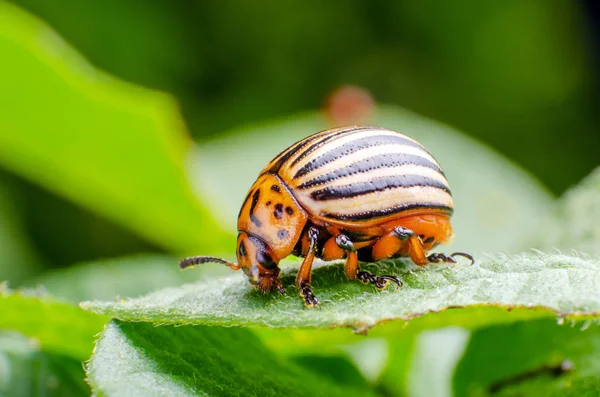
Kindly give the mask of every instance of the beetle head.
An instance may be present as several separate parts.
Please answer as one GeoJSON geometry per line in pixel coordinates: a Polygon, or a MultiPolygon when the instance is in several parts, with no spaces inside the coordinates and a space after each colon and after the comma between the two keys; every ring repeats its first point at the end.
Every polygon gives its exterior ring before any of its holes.
{"type": "Polygon", "coordinates": [[[278,266],[279,259],[273,253],[267,244],[259,237],[241,231],[238,235],[237,244],[237,250],[238,266],[242,269],[249,279],[250,283],[256,286],[264,292],[268,292],[275,288],[282,288],[277,280],[280,270],[278,266]]]}

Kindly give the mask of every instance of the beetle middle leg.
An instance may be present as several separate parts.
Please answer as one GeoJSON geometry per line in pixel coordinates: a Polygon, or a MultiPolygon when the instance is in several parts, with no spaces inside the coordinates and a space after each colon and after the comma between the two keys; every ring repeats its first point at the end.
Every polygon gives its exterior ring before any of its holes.
{"type": "Polygon", "coordinates": [[[458,252],[448,255],[441,253],[434,253],[427,256],[426,252],[423,248],[423,244],[420,238],[410,229],[401,226],[397,226],[388,234],[380,238],[378,242],[373,246],[372,256],[375,261],[392,257],[402,249],[405,250],[415,264],[419,266],[424,266],[430,263],[437,263],[441,262],[452,263],[456,263],[455,256],[462,256],[470,260],[474,264],[474,259],[470,254],[466,253],[458,252]]]}
{"type": "Polygon", "coordinates": [[[311,277],[312,265],[315,257],[318,237],[318,229],[312,227],[307,230],[307,235],[309,242],[309,247],[305,257],[300,267],[296,280],[296,284],[298,288],[306,306],[309,307],[313,307],[319,305],[319,301],[314,294],[310,286],[311,282],[311,277]]]}
{"type": "Polygon", "coordinates": [[[399,286],[403,285],[401,281],[397,276],[383,275],[385,276],[377,276],[365,271],[360,271],[357,253],[356,249],[350,238],[343,234],[339,234],[334,237],[335,245],[344,252],[345,252],[347,257],[344,270],[349,280],[358,280],[364,283],[369,283],[380,289],[384,289],[390,282],[394,282],[399,286]]]}

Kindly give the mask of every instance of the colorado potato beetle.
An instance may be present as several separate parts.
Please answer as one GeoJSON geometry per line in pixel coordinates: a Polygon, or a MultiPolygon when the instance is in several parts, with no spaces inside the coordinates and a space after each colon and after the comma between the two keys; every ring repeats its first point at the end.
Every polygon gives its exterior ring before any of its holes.
{"type": "Polygon", "coordinates": [[[383,290],[391,281],[401,286],[401,281],[397,276],[389,275],[378,276],[359,269],[359,261],[374,262],[386,258],[409,256],[416,265],[423,266],[431,262],[456,262],[454,256],[461,255],[473,261],[472,255],[458,252],[451,255],[436,253],[427,256],[428,250],[448,241],[452,233],[450,218],[453,212],[453,201],[446,177],[437,161],[420,143],[398,132],[376,127],[352,126],[322,131],[297,142],[274,158],[262,171],[246,196],[238,216],[237,264],[219,258],[200,256],[185,258],[179,263],[182,269],[206,262],[222,263],[234,270],[243,269],[252,284],[264,292],[276,290],[283,294],[285,290],[279,279],[279,261],[291,254],[304,258],[297,275],[296,285],[307,306],[311,307],[319,303],[311,288],[311,268],[315,257],[328,261],[345,258],[345,272],[349,280],[359,280],[383,290]]]}

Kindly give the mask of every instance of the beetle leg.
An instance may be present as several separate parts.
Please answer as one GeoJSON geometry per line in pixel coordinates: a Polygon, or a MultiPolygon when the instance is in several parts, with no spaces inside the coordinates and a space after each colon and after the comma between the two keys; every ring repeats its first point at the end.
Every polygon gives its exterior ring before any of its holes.
{"type": "Polygon", "coordinates": [[[312,227],[308,230],[307,234],[309,241],[309,249],[300,267],[296,280],[296,284],[298,288],[306,306],[311,307],[317,306],[319,302],[315,295],[314,295],[310,286],[311,282],[311,271],[313,262],[315,257],[318,235],[318,229],[312,227]]]}
{"type": "Polygon", "coordinates": [[[341,248],[347,252],[347,258],[345,266],[345,273],[350,280],[358,280],[364,283],[369,283],[380,289],[386,288],[390,281],[394,282],[399,286],[403,285],[399,277],[386,275],[382,276],[376,276],[366,271],[359,271],[359,264],[356,250],[350,239],[346,235],[340,234],[335,237],[336,244],[341,248]]]}

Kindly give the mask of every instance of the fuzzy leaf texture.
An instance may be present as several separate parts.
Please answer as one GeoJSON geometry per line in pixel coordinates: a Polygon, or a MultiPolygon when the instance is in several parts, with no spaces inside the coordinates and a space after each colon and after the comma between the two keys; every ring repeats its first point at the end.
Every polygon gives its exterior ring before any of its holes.
{"type": "Polygon", "coordinates": [[[279,357],[265,347],[250,330],[239,328],[154,326],[146,323],[125,323],[114,321],[107,325],[98,342],[88,369],[89,382],[95,394],[111,396],[185,396],[208,395],[237,396],[253,395],[268,396],[296,395],[327,396],[368,396],[373,394],[366,388],[336,384],[324,376],[318,375],[279,357]]]}
{"type": "MultiPolygon", "coordinates": [[[[289,291],[284,297],[274,293],[266,295],[252,289],[241,273],[221,278],[160,290],[142,297],[118,302],[82,302],[81,307],[126,321],[143,321],[161,324],[195,324],[285,327],[328,327],[345,326],[362,331],[382,322],[395,319],[407,320],[430,313],[458,307],[487,306],[538,308],[549,315],[573,317],[592,317],[600,315],[600,262],[596,260],[557,254],[533,253],[482,259],[474,265],[431,265],[425,269],[418,269],[401,260],[383,261],[378,264],[363,264],[362,268],[382,274],[398,274],[404,280],[404,286],[398,289],[392,287],[382,293],[360,283],[347,281],[340,263],[317,267],[313,273],[313,288],[323,305],[315,310],[305,309],[294,285],[295,270],[285,270],[282,280],[289,291]]],[[[532,309],[531,317],[537,312],[532,309]]]]}

